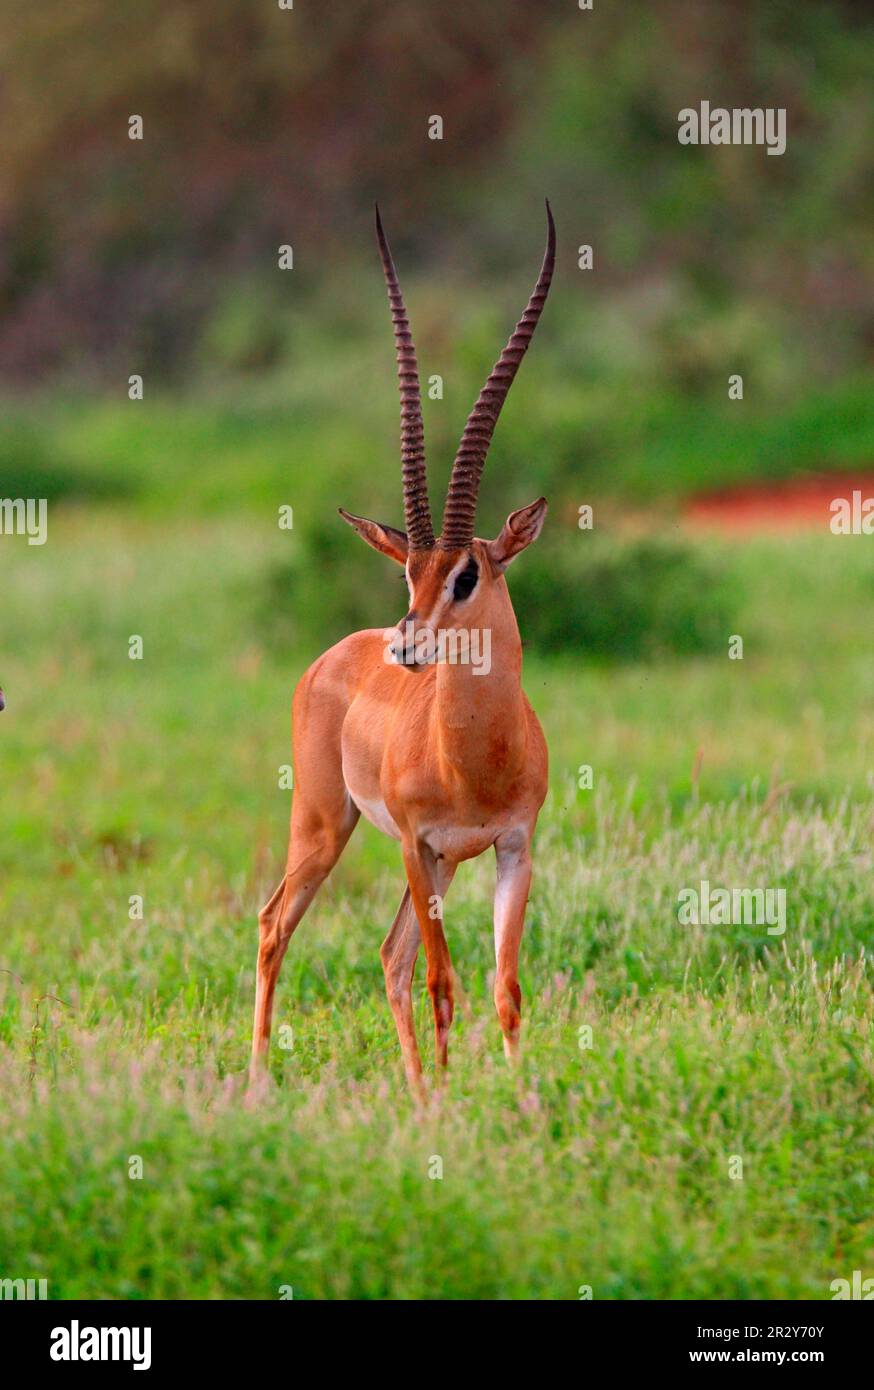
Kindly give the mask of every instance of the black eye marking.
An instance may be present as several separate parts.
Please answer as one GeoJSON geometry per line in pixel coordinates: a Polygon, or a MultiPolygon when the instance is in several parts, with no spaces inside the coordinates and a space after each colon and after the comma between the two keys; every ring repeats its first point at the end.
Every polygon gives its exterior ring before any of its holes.
{"type": "Polygon", "coordinates": [[[469,597],[478,581],[479,574],[476,560],[472,556],[465,569],[455,578],[453,597],[455,601],[463,600],[469,597]]]}

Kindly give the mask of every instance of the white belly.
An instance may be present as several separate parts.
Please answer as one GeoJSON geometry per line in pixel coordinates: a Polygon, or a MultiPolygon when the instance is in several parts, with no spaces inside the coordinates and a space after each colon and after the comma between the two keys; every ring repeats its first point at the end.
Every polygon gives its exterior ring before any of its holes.
{"type": "Polygon", "coordinates": [[[400,840],[401,836],[398,828],[382,800],[369,799],[361,796],[349,789],[349,794],[354,803],[365,817],[378,829],[396,840],[400,840]]]}

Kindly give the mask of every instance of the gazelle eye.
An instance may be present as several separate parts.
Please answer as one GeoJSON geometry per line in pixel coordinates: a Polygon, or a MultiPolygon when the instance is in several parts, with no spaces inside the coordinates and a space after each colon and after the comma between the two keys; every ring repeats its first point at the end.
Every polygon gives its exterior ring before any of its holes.
{"type": "Polygon", "coordinates": [[[475,560],[471,557],[465,569],[455,578],[453,597],[455,601],[463,600],[469,597],[478,582],[478,566],[475,560]]]}

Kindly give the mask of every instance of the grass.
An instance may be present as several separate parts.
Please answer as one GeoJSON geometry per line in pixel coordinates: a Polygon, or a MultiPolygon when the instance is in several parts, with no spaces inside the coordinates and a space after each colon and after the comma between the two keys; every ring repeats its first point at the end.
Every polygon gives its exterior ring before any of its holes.
{"type": "MultiPolygon", "coordinates": [[[[731,631],[744,635],[744,661],[729,662],[726,645],[693,659],[623,664],[528,661],[525,684],[548,732],[552,782],[539,833],[535,882],[522,958],[526,1052],[518,1074],[505,1069],[491,997],[490,862],[461,870],[447,904],[447,931],[461,988],[446,1095],[422,1119],[407,1100],[377,952],[403,887],[396,845],[362,826],[290,947],[277,998],[277,1024],[293,1030],[293,1047],[273,1046],[274,1090],[255,1111],[242,1095],[252,1001],[257,908],[281,873],[290,794],[278,788],[278,769],[288,758],[288,706],[295,677],[315,652],[276,654],[257,622],[261,584],[292,540],[277,530],[273,511],[160,516],[122,506],[54,511],[44,549],[4,537],[3,788],[0,817],[0,987],[0,1155],[6,1200],[0,1206],[0,1276],[48,1278],[50,1297],[276,1298],[290,1285],[296,1298],[577,1298],[585,1285],[599,1298],[828,1298],[830,1280],[870,1266],[872,1247],[872,871],[872,672],[868,637],[874,569],[864,538],[806,537],[707,547],[737,583],[731,631]],[[705,877],[715,884],[785,887],[788,923],[784,938],[754,927],[681,927],[676,896],[705,877]],[[130,635],[143,636],[144,660],[128,660],[130,635]],[[593,790],[576,785],[580,764],[593,765],[593,790]],[[131,897],[143,897],[143,920],[128,916],[131,897]]],[[[432,1049],[421,965],[416,1006],[420,1042],[432,1049]]]]}

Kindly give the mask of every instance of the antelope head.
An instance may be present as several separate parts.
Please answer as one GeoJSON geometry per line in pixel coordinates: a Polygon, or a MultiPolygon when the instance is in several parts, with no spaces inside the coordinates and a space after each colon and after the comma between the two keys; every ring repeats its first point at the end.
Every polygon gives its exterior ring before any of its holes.
{"type": "Polygon", "coordinates": [[[538,537],[548,508],[544,497],[510,514],[497,539],[489,541],[474,537],[477,496],[487,452],[502,407],[540,317],[553,274],[555,254],[555,227],[547,200],[548,237],[541,271],[524,313],[489,376],[469,416],[455,457],[445,505],[440,536],[435,538],[428,495],[420,388],[416,354],[395,267],[377,208],[376,231],[386,281],[394,329],[401,403],[401,446],[405,531],[339,509],[341,515],[369,545],[404,566],[410,597],[409,611],[399,622],[389,645],[392,659],[412,670],[421,669],[419,635],[433,638],[440,630],[488,626],[496,603],[510,605],[503,573],[512,559],[538,537]]]}

